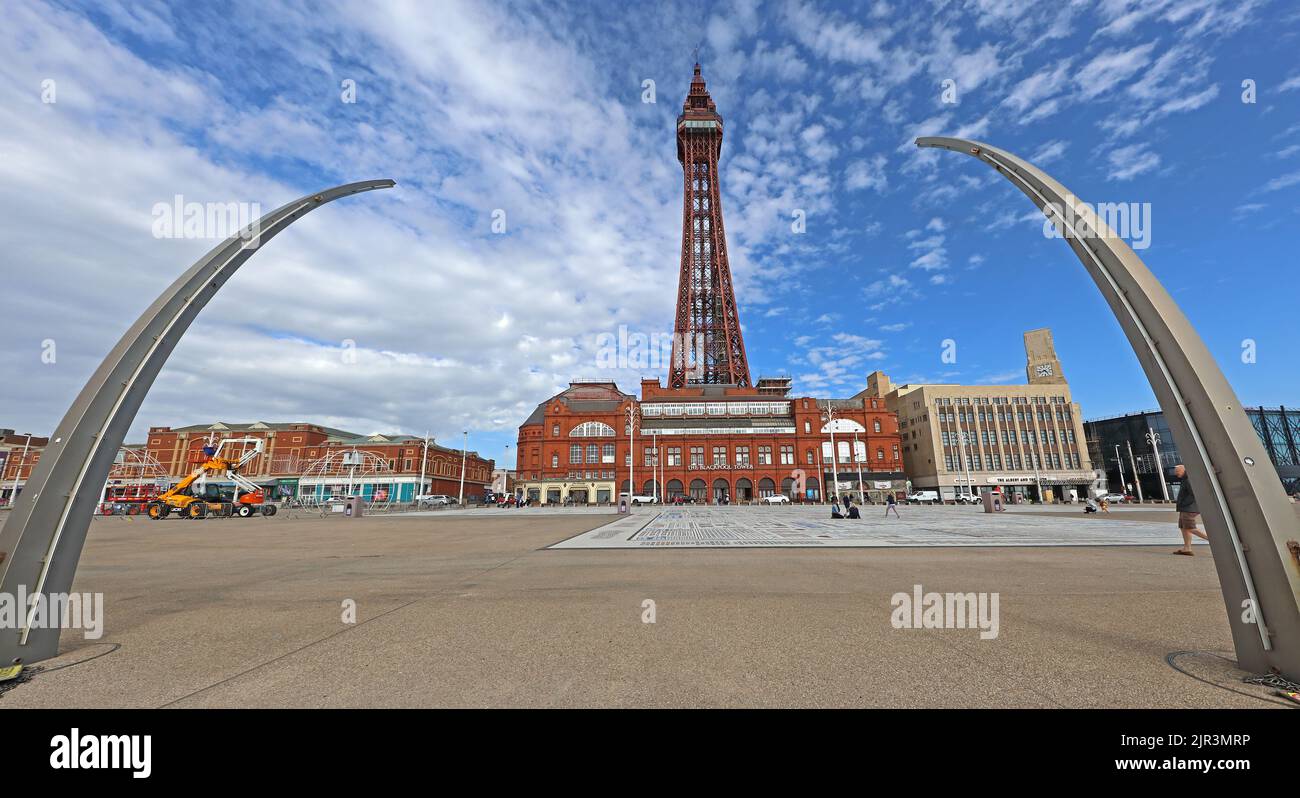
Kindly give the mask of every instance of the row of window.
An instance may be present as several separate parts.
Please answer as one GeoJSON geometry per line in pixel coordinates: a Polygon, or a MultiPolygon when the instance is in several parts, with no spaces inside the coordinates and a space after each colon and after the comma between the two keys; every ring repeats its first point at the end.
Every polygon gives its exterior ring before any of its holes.
{"type": "MultiPolygon", "coordinates": [[[[603,444],[587,444],[584,451],[584,446],[579,444],[572,444],[570,447],[569,464],[595,464],[600,463],[611,464],[615,462],[615,446],[612,442],[603,444]]],[[[557,464],[554,461],[557,457],[553,456],[553,466],[557,464]]]]}
{"type": "MultiPolygon", "coordinates": [[[[978,441],[986,446],[995,445],[999,439],[998,430],[981,429],[977,437],[975,430],[965,430],[958,432],[941,431],[940,435],[942,444],[947,445],[972,445],[978,441]]],[[[1057,431],[1049,428],[1043,431],[1041,435],[1035,430],[1020,430],[1019,441],[1022,445],[1036,445],[1040,443],[1055,446],[1058,438],[1057,431]]],[[[1000,430],[1001,444],[1010,445],[1017,442],[1016,430],[1004,429],[1000,430]]],[[[1060,439],[1063,444],[1075,444],[1075,438],[1073,429],[1062,430],[1060,439]]]]}
{"type": "MultiPolygon", "coordinates": [[[[1072,411],[1068,408],[1057,408],[1054,414],[1051,410],[1028,411],[1024,410],[1017,410],[1014,415],[1010,411],[997,413],[980,411],[976,413],[971,411],[945,412],[936,413],[937,420],[951,423],[958,421],[968,424],[972,424],[977,420],[982,423],[992,423],[996,420],[1004,424],[1009,424],[1014,420],[1022,422],[1032,421],[1036,417],[1040,423],[1047,424],[1054,416],[1057,421],[1062,422],[1072,420],[1072,411]]],[[[924,415],[921,420],[926,420],[924,415]]]]}
{"type": "MultiPolygon", "coordinates": [[[[734,453],[725,445],[716,445],[707,449],[703,445],[685,447],[689,468],[725,467],[732,463],[739,467],[772,465],[775,453],[779,465],[794,465],[796,458],[795,445],[761,445],[754,447],[747,445],[734,446],[734,453]]],[[[861,463],[869,461],[866,444],[860,441],[850,442],[837,440],[834,453],[830,441],[822,442],[822,462],[861,463]]],[[[589,444],[585,446],[571,444],[568,465],[611,464],[615,462],[616,452],[613,444],[589,444]]],[[[679,467],[683,465],[683,446],[668,446],[663,448],[666,467],[679,467]]],[[[658,465],[654,447],[643,447],[643,466],[658,465]]],[[[809,465],[816,465],[816,450],[808,447],[805,451],[805,462],[809,465]]],[[[876,462],[886,462],[886,449],[878,446],[874,453],[876,462]]],[[[553,469],[559,467],[559,454],[552,454],[551,465],[553,469]]],[[[896,443],[892,448],[892,460],[899,460],[899,447],[896,443]]],[[[629,457],[625,452],[624,465],[629,465],[629,457]]]]}
{"type": "MultiPolygon", "coordinates": [[[[985,405],[1069,405],[1068,400],[1063,396],[1035,396],[1031,397],[937,397],[934,404],[939,407],[985,405]]],[[[914,402],[913,407],[920,408],[920,402],[914,402]]]]}
{"type": "MultiPolygon", "coordinates": [[[[1033,463],[1029,468],[1044,469],[1081,468],[1081,460],[1078,454],[1065,453],[1064,458],[1056,453],[1045,453],[1041,459],[1038,453],[1033,453],[1031,457],[1021,458],[1020,454],[1007,454],[1005,467],[1009,470],[1027,470],[1023,463],[1033,463]]],[[[1003,458],[998,454],[980,455],[967,452],[965,469],[972,471],[994,471],[1003,469],[1003,458]]],[[[945,466],[948,471],[962,470],[961,455],[945,454],[945,466]]]]}
{"type": "Polygon", "coordinates": [[[642,405],[641,410],[643,417],[677,416],[698,416],[711,415],[715,416],[736,415],[790,415],[790,402],[710,402],[708,403],[659,403],[642,405]]]}

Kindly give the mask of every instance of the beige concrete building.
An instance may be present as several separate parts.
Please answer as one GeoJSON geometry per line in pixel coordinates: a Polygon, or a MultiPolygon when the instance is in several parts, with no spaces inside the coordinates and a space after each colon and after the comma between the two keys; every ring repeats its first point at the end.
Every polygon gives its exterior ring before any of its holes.
{"type": "Polygon", "coordinates": [[[1079,405],[1074,403],[1048,328],[1024,333],[1027,385],[892,384],[888,376],[878,370],[868,376],[868,388],[857,396],[882,398],[899,419],[904,469],[915,490],[936,490],[946,500],[999,487],[1009,502],[1041,499],[1048,502],[1082,500],[1104,485],[1089,458],[1079,405]]]}

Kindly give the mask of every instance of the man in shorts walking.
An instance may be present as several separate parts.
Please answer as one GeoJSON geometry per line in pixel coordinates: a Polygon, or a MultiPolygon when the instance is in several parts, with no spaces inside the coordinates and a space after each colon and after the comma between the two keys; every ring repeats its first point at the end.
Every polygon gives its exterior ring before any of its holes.
{"type": "Polygon", "coordinates": [[[1194,556],[1191,546],[1192,535],[1208,541],[1208,536],[1197,527],[1197,520],[1199,513],[1192,490],[1191,483],[1186,477],[1186,470],[1182,464],[1177,464],[1174,470],[1174,476],[1181,481],[1181,488],[1178,495],[1176,506],[1178,513],[1178,526],[1183,539],[1183,547],[1172,552],[1177,555],[1194,556]]]}

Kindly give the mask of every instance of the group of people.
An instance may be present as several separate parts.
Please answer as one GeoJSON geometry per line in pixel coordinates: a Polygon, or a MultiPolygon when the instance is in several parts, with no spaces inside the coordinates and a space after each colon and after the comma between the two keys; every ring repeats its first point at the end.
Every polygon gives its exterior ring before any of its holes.
{"type": "MultiPolygon", "coordinates": [[[[857,519],[861,518],[859,507],[855,504],[851,495],[843,496],[844,512],[840,508],[841,500],[839,496],[832,498],[831,515],[832,519],[857,519]]],[[[885,516],[888,517],[891,510],[896,518],[900,517],[897,508],[897,497],[890,491],[886,496],[885,516]]]]}

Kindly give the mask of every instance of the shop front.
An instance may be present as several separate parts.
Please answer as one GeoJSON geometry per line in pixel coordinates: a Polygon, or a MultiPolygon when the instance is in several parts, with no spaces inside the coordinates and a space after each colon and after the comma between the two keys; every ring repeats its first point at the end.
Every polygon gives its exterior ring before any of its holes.
{"type": "Polygon", "coordinates": [[[592,481],[538,480],[536,481],[522,481],[517,487],[533,504],[578,506],[591,505],[608,505],[613,503],[615,484],[611,481],[592,481]]]}

